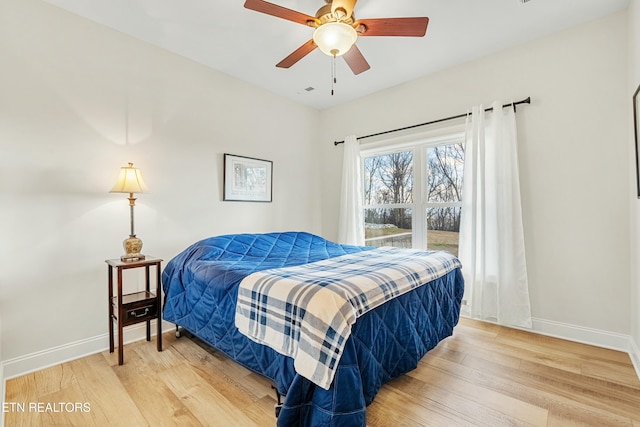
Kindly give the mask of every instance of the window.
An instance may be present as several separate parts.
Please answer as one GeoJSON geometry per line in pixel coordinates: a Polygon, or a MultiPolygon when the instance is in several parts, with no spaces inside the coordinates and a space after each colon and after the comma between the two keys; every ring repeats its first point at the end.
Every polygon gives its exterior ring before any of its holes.
{"type": "Polygon", "coordinates": [[[364,192],[365,244],[373,246],[381,246],[412,247],[413,194],[413,151],[401,151],[388,154],[378,155],[364,158],[364,192]]]}
{"type": "Polygon", "coordinates": [[[371,246],[387,246],[439,250],[445,250],[457,255],[461,208],[462,179],[464,163],[463,135],[458,133],[420,142],[405,145],[401,148],[381,147],[362,151],[363,166],[365,235],[365,244],[371,246]]]}
{"type": "Polygon", "coordinates": [[[462,207],[462,181],[464,165],[464,144],[460,141],[427,148],[427,163],[426,198],[425,207],[427,248],[435,250],[445,250],[457,256],[458,252],[459,232],[462,207]]]}

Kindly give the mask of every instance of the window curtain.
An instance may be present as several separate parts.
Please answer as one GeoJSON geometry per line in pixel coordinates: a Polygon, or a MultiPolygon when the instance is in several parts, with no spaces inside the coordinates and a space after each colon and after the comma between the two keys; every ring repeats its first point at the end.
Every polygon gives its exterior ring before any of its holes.
{"type": "Polygon", "coordinates": [[[514,107],[502,108],[502,103],[497,101],[492,104],[493,111],[485,113],[483,106],[473,107],[471,116],[467,116],[465,136],[465,158],[459,252],[465,284],[463,313],[469,317],[496,322],[500,324],[531,328],[532,324],[530,309],[519,181],[516,122],[514,107]]]}
{"type": "Polygon", "coordinates": [[[364,218],[362,202],[363,197],[362,192],[362,185],[361,164],[359,144],[355,135],[350,135],[345,138],[343,159],[342,180],[338,234],[338,243],[357,245],[364,245],[364,218]]]}

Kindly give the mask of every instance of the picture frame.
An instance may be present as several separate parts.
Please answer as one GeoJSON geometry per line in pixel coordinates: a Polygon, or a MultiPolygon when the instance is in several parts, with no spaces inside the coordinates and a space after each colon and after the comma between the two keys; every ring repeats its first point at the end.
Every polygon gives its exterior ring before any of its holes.
{"type": "Polygon", "coordinates": [[[224,158],[223,201],[272,202],[272,186],[273,162],[271,161],[225,153],[224,158]]]}
{"type": "Polygon", "coordinates": [[[637,197],[640,198],[640,132],[640,84],[633,95],[633,110],[634,124],[635,144],[636,166],[637,197]]]}

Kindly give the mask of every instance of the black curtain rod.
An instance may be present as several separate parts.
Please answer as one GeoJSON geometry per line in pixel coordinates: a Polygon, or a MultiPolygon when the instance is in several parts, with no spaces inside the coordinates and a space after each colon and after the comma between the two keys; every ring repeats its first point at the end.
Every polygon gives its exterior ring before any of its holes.
{"type": "MultiPolygon", "coordinates": [[[[360,137],[357,137],[357,140],[360,140],[373,137],[396,132],[410,129],[423,126],[429,125],[460,118],[466,117],[469,114],[461,114],[459,115],[453,116],[441,119],[431,121],[414,125],[391,130],[381,132],[360,137]]],[[[514,106],[514,113],[516,110],[516,106],[522,104],[531,104],[531,98],[527,96],[527,98],[517,102],[511,103],[506,104],[501,107],[505,108],[510,106],[514,106]]],[[[334,146],[344,143],[344,139],[343,141],[334,141],[334,146]]],[[[488,112],[493,110],[493,108],[488,108],[483,111],[488,112]]]]}

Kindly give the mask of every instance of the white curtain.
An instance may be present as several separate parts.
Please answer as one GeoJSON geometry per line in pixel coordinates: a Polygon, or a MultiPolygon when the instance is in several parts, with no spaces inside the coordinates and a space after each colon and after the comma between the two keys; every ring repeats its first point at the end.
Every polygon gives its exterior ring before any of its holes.
{"type": "Polygon", "coordinates": [[[345,137],[344,148],[342,179],[338,235],[338,242],[346,244],[357,245],[364,245],[364,217],[362,203],[362,184],[361,165],[359,144],[355,135],[345,137]]]}
{"type": "Polygon", "coordinates": [[[520,195],[515,114],[513,107],[502,108],[502,103],[497,101],[492,104],[493,111],[485,114],[483,106],[473,107],[471,116],[467,116],[465,142],[465,159],[459,253],[465,285],[463,313],[473,318],[492,321],[502,324],[531,328],[531,319],[520,195]]]}

